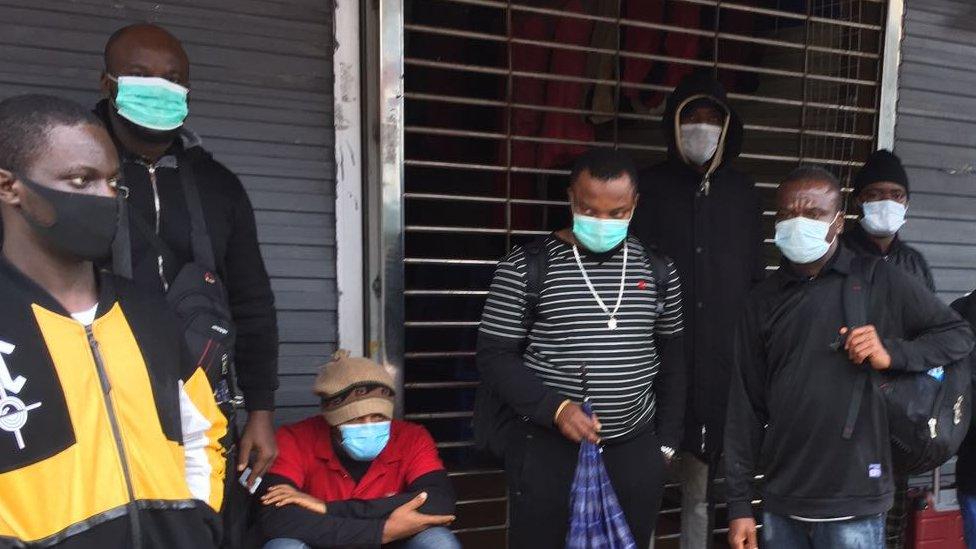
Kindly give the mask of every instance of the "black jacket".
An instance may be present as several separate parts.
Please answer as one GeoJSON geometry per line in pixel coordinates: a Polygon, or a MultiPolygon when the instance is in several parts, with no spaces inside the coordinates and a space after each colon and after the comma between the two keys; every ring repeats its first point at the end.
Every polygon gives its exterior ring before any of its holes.
{"type": "MultiPolygon", "coordinates": [[[[765,474],[761,490],[765,512],[814,518],[869,515],[884,512],[891,506],[893,490],[889,436],[885,403],[876,384],[863,403],[851,440],[842,438],[852,392],[859,385],[861,367],[850,363],[838,331],[845,324],[842,290],[857,258],[842,245],[823,271],[812,279],[797,274],[787,262],[750,295],[736,335],[734,364],[725,437],[725,458],[730,519],[751,516],[752,486],[754,474],[765,474]]],[[[973,349],[973,335],[969,326],[922,285],[896,267],[880,262],[867,286],[867,321],[874,325],[891,359],[891,370],[920,372],[961,359],[973,349]]]]}
{"type": "Polygon", "coordinates": [[[669,98],[663,121],[669,147],[669,159],[640,173],[639,201],[630,232],[648,244],[654,245],[675,261],[682,281],[683,312],[686,332],[684,338],[688,393],[684,424],[683,447],[700,455],[717,453],[721,447],[729,379],[732,331],[748,290],[763,277],[761,218],[760,202],[753,180],[730,165],[740,152],[743,127],[736,113],[727,107],[729,114],[727,128],[720,143],[721,157],[717,166],[711,166],[704,176],[685,163],[676,137],[678,110],[695,97],[706,96],[722,105],[727,105],[725,92],[715,80],[697,73],[685,79],[669,98]]]}
{"type": "MultiPolygon", "coordinates": [[[[247,195],[239,179],[203,149],[198,138],[185,130],[181,139],[177,139],[167,153],[152,166],[159,198],[159,234],[174,254],[164,260],[164,276],[171,282],[184,264],[193,260],[190,239],[190,218],[176,167],[181,161],[192,164],[214,250],[218,274],[226,287],[237,333],[235,358],[238,381],[249,410],[274,409],[274,391],[278,388],[277,369],[278,335],[274,298],[259,247],[253,210],[247,195]]],[[[149,163],[125,150],[116,139],[122,165],[124,185],[129,189],[128,203],[131,217],[140,216],[148,227],[153,228],[156,222],[156,209],[149,163]]],[[[158,271],[157,252],[135,226],[130,223],[132,243],[134,280],[136,285],[162,293],[162,285],[158,271]]],[[[103,100],[96,106],[96,112],[103,120],[111,133],[107,101],[103,100]]]]}
{"type": "Polygon", "coordinates": [[[935,291],[934,281],[928,265],[922,254],[914,248],[906,244],[896,235],[886,255],[872,240],[860,224],[855,224],[841,236],[844,243],[853,251],[859,255],[877,256],[890,263],[900,268],[923,284],[931,291],[935,291]]]}
{"type": "MultiPolygon", "coordinates": [[[[958,452],[958,459],[956,465],[956,483],[959,490],[969,495],[976,495],[976,420],[971,425],[970,429],[958,452]]],[[[951,306],[976,330],[976,296],[972,293],[953,302],[951,306]]],[[[976,396],[976,385],[974,385],[974,396],[976,396]]],[[[976,371],[973,376],[976,378],[976,371]]]]}

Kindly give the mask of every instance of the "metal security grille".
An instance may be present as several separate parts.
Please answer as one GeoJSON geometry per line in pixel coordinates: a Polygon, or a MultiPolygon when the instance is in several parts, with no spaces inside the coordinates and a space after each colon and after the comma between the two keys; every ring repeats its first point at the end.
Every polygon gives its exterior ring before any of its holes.
{"type": "MultiPolygon", "coordinates": [[[[880,0],[589,0],[406,0],[404,5],[405,125],[404,149],[405,399],[407,418],[425,424],[436,437],[460,491],[459,528],[466,546],[502,547],[505,527],[505,482],[497,466],[478,461],[471,448],[470,413],[478,378],[474,363],[474,345],[483,301],[495,264],[514,244],[563,226],[570,220],[565,198],[568,170],[574,156],[589,146],[617,147],[631,153],[641,166],[663,160],[667,146],[660,127],[664,99],[682,77],[696,70],[712,70],[729,91],[730,102],[745,122],[744,147],[736,166],[756,178],[769,211],[777,181],[800,162],[825,165],[846,181],[874,147],[886,4],[880,0]]],[[[680,495],[674,485],[669,487],[657,534],[660,541],[677,538],[680,495]]],[[[770,268],[779,261],[770,241],[766,240],[770,268]]],[[[772,233],[772,212],[766,211],[767,237],[772,233]]]]}

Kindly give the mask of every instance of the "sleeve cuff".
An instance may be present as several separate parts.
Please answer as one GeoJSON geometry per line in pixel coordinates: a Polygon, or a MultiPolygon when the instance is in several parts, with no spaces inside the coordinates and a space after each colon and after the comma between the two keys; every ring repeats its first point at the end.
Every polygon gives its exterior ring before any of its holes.
{"type": "MultiPolygon", "coordinates": [[[[907,371],[907,359],[901,347],[901,341],[890,339],[886,339],[881,341],[891,359],[890,370],[907,371]]],[[[871,367],[869,365],[865,364],[867,367],[871,367]]]]}
{"type": "Polygon", "coordinates": [[[242,390],[244,398],[244,403],[246,411],[259,411],[264,410],[273,411],[275,408],[274,390],[242,390]]]}
{"type": "Polygon", "coordinates": [[[384,530],[386,519],[373,519],[366,521],[371,523],[370,528],[372,531],[372,539],[368,546],[373,547],[379,547],[382,543],[384,530]]]}
{"type": "Polygon", "coordinates": [[[554,425],[555,415],[559,407],[566,399],[566,397],[550,390],[546,394],[538,405],[532,418],[537,424],[546,427],[551,427],[554,425]]]}
{"type": "Polygon", "coordinates": [[[730,501],[728,504],[728,516],[730,521],[735,519],[744,518],[754,518],[751,501],[730,501]]]}

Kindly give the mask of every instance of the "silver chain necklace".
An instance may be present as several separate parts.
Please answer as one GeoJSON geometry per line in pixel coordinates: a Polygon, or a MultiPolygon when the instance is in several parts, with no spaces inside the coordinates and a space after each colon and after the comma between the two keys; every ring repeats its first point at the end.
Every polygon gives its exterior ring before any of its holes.
{"type": "Polygon", "coordinates": [[[621,277],[616,304],[611,312],[601,298],[590,280],[581,260],[577,245],[573,244],[573,251],[576,262],[579,267],[586,285],[600,307],[609,317],[607,324],[608,329],[612,331],[617,329],[617,321],[616,316],[622,301],[626,277],[628,253],[628,247],[625,242],[623,249],[623,265],[621,273],[621,277]]]}

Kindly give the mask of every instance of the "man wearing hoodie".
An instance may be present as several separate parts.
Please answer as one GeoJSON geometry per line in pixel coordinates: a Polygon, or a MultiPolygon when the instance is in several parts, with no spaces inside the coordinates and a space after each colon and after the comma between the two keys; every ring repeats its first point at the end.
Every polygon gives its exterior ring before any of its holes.
{"type": "Polygon", "coordinates": [[[898,156],[887,150],[878,150],[872,154],[854,179],[853,195],[857,208],[862,215],[858,225],[843,236],[845,244],[859,255],[878,256],[900,268],[917,279],[932,291],[935,291],[933,278],[927,263],[921,252],[899,240],[898,231],[905,224],[909,195],[909,183],[907,175],[898,156]]]}
{"type": "Polygon", "coordinates": [[[763,277],[760,201],[752,179],[729,165],[740,152],[743,131],[741,121],[728,104],[723,87],[707,72],[688,75],[670,96],[662,122],[668,145],[668,160],[639,173],[641,199],[634,214],[632,234],[674,259],[683,282],[683,314],[686,320],[685,354],[688,392],[680,466],[682,481],[682,549],[705,547],[708,538],[707,493],[710,463],[715,463],[721,450],[730,365],[732,330],[747,291],[763,277]]]}
{"type": "MultiPolygon", "coordinates": [[[[108,39],[104,52],[105,69],[100,80],[103,98],[94,111],[103,122],[119,151],[130,219],[132,277],[136,286],[160,294],[177,287],[178,277],[191,262],[201,264],[197,244],[208,239],[194,240],[191,225],[197,230],[190,199],[195,195],[209,239],[214,273],[206,269],[206,283],[222,282],[226,291],[226,304],[236,333],[234,363],[248,418],[237,445],[237,460],[229,466],[238,472],[228,474],[228,500],[224,507],[226,544],[234,548],[246,505],[242,491],[236,487],[237,478],[248,466],[251,472],[245,479],[253,486],[274,460],[277,453],[272,417],[277,379],[277,326],[273,294],[258,244],[253,209],[240,180],[202,148],[201,139],[182,125],[188,113],[189,59],[178,39],[164,29],[150,24],[137,24],[121,28],[108,39]],[[197,192],[186,191],[192,185],[197,192]]],[[[235,402],[227,388],[234,381],[226,375],[214,384],[222,409],[229,414],[235,402]]],[[[227,440],[224,446],[230,448],[234,442],[227,440]]]]}

